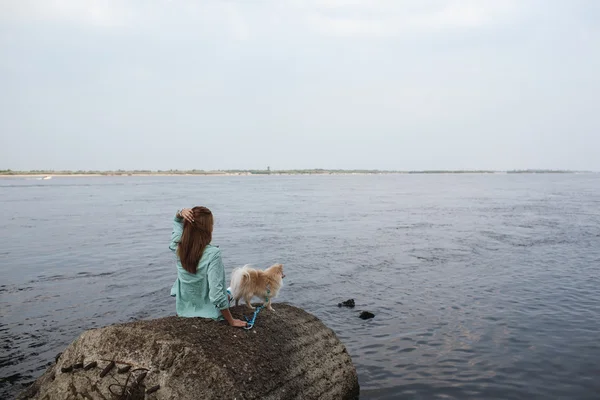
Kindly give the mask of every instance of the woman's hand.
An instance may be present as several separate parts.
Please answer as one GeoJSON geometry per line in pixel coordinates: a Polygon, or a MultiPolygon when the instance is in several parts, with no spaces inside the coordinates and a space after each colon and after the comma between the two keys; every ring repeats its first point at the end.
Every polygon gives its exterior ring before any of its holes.
{"type": "Polygon", "coordinates": [[[179,213],[180,216],[187,221],[187,222],[192,223],[194,222],[192,209],[187,208],[183,208],[179,213]]]}
{"type": "Polygon", "coordinates": [[[229,323],[230,326],[235,327],[243,328],[247,327],[247,322],[237,319],[232,319],[229,323]]]}
{"type": "Polygon", "coordinates": [[[243,328],[247,327],[247,323],[238,319],[234,319],[231,314],[229,308],[225,308],[227,309],[222,309],[221,312],[223,316],[230,326],[235,327],[243,328]]]}

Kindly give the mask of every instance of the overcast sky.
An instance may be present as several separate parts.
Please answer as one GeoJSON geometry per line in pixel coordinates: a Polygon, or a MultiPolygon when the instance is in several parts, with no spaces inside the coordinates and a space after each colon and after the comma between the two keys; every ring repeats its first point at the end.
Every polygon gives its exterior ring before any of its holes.
{"type": "Polygon", "coordinates": [[[187,0],[0,0],[0,169],[211,169],[286,168],[466,169],[553,168],[600,171],[600,1],[562,0],[225,0],[215,1],[187,0]]]}

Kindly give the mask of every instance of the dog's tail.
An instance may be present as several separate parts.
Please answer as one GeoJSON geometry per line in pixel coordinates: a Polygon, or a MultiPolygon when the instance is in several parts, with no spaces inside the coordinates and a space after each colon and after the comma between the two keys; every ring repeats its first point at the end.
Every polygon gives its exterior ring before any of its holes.
{"type": "Polygon", "coordinates": [[[238,296],[241,292],[240,290],[242,285],[246,280],[250,279],[250,275],[248,271],[249,266],[247,264],[241,268],[237,268],[232,271],[230,286],[232,295],[234,298],[238,298],[238,296]]]}

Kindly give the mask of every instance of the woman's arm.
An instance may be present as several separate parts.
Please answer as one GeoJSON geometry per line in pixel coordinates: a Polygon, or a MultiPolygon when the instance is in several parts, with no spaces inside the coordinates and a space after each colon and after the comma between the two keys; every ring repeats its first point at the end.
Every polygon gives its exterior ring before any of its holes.
{"type": "Polygon", "coordinates": [[[230,326],[237,327],[247,327],[247,323],[244,321],[238,319],[234,319],[231,314],[231,313],[228,307],[227,309],[221,310],[221,312],[225,319],[226,319],[230,326]]]}
{"type": "Polygon", "coordinates": [[[223,284],[225,281],[225,273],[222,261],[220,250],[217,250],[217,253],[209,263],[207,272],[209,287],[209,299],[221,312],[224,317],[231,326],[238,327],[246,327],[247,323],[243,321],[233,318],[229,309],[229,303],[226,292],[226,289],[223,284]]]}
{"type": "Polygon", "coordinates": [[[184,219],[190,222],[194,222],[193,218],[193,214],[191,209],[186,209],[184,208],[176,213],[173,224],[173,229],[170,243],[169,247],[174,253],[177,249],[177,247],[181,239],[181,236],[183,232],[183,221],[184,219]]]}
{"type": "Polygon", "coordinates": [[[180,216],[179,211],[175,217],[173,223],[173,227],[169,249],[174,252],[176,251],[182,235],[183,231],[183,220],[180,216]]]}

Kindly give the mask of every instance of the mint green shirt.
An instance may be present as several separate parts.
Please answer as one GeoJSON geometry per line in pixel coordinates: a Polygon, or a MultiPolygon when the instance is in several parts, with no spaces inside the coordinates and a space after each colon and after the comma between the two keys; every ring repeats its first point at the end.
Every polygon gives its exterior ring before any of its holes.
{"type": "MultiPolygon", "coordinates": [[[[185,317],[199,317],[216,319],[223,319],[222,315],[220,310],[227,309],[229,305],[227,294],[226,277],[220,249],[210,244],[205,249],[197,267],[196,274],[191,274],[184,269],[178,256],[176,255],[177,273],[177,278],[171,290],[171,295],[176,297],[176,311],[178,316],[185,317]]],[[[183,220],[175,217],[171,240],[169,248],[175,253],[183,231],[183,220]]]]}

